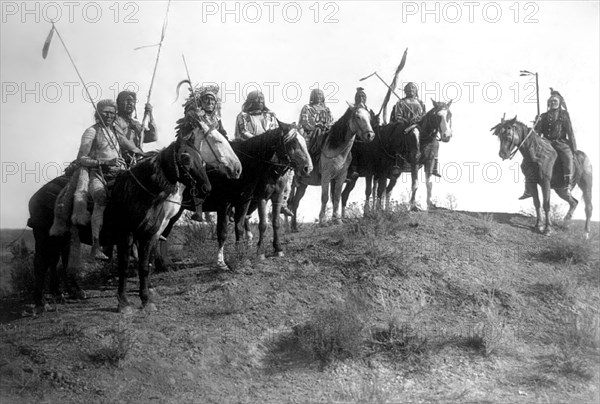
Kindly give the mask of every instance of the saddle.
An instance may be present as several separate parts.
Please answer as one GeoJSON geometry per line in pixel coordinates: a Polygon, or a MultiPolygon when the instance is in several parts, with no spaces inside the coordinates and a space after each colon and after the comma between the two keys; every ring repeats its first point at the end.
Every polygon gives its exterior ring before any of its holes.
{"type": "MultiPolygon", "coordinates": [[[[49,232],[50,236],[56,236],[63,235],[69,231],[71,224],[86,226],[90,224],[94,204],[92,198],[89,197],[89,169],[72,162],[71,164],[65,171],[65,175],[70,175],[69,181],[57,196],[54,209],[54,220],[51,228],[49,232]]],[[[116,176],[110,174],[109,179],[106,183],[107,195],[110,195],[116,176]]]]}

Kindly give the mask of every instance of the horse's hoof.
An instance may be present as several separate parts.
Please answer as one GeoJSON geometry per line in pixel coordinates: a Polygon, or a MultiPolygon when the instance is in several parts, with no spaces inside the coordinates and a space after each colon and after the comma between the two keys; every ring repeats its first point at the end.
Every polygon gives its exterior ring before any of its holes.
{"type": "Polygon", "coordinates": [[[149,296],[149,299],[155,301],[160,298],[160,296],[156,291],[154,288],[149,288],[148,292],[149,296]]]}
{"type": "Polygon", "coordinates": [[[434,204],[429,204],[428,206],[428,210],[436,210],[439,208],[434,204]]]}
{"type": "Polygon", "coordinates": [[[258,254],[258,260],[262,261],[266,260],[266,257],[264,253],[260,253],[262,254],[258,254]]]}
{"type": "Polygon", "coordinates": [[[150,302],[145,305],[143,309],[144,311],[150,313],[157,312],[158,310],[156,305],[155,304],[155,303],[150,302]]]}
{"type": "Polygon", "coordinates": [[[228,265],[224,262],[217,262],[217,269],[223,271],[229,271],[231,270],[228,265]]]}
{"type": "Polygon", "coordinates": [[[420,212],[420,209],[416,206],[412,206],[410,209],[411,212],[420,212]]]}
{"type": "Polygon", "coordinates": [[[134,314],[134,310],[132,306],[130,304],[124,305],[119,304],[117,311],[122,314],[127,316],[130,315],[134,314]]]}
{"type": "Polygon", "coordinates": [[[547,236],[549,236],[552,232],[550,228],[548,226],[546,229],[545,227],[542,233],[543,234],[547,236]]]}
{"type": "Polygon", "coordinates": [[[276,251],[276,256],[279,257],[284,257],[284,252],[282,251],[278,251],[277,253],[276,251]]]}
{"type": "Polygon", "coordinates": [[[588,240],[589,238],[589,232],[585,232],[584,235],[584,240],[588,240]]]}
{"type": "Polygon", "coordinates": [[[333,219],[332,220],[333,224],[338,225],[342,224],[342,220],[339,218],[335,218],[333,219]]]}

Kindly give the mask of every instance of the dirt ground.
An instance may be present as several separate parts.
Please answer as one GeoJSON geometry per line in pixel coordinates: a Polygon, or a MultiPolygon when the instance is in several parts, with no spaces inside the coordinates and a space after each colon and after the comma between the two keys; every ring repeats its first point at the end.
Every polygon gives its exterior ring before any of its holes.
{"type": "MultiPolygon", "coordinates": [[[[533,218],[524,215],[441,210],[411,214],[398,210],[365,218],[352,218],[340,225],[302,224],[299,233],[285,233],[285,256],[257,260],[253,246],[246,248],[227,243],[226,255],[231,271],[216,270],[216,242],[210,226],[181,226],[171,239],[169,272],[154,273],[151,280],[159,297],[156,313],[141,309],[134,268],[128,281],[130,300],[139,306],[133,315],[118,314],[113,265],[92,264],[83,269],[80,280],[88,292],[87,300],[54,301],[51,311],[33,316],[30,297],[18,285],[28,285],[24,274],[15,281],[14,271],[30,269],[31,253],[18,261],[7,246],[3,250],[0,332],[0,403],[420,403],[438,402],[517,403],[595,403],[599,402],[600,349],[599,314],[600,305],[599,224],[593,223],[591,240],[582,240],[582,222],[557,227],[549,237],[532,231],[533,218]]],[[[3,246],[19,234],[3,232],[3,246]]]]}

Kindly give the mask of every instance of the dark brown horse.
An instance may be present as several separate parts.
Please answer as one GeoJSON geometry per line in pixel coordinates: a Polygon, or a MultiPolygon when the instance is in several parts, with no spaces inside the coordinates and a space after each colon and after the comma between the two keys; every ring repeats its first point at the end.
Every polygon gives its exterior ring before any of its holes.
{"type": "MultiPolygon", "coordinates": [[[[381,165],[374,176],[373,193],[377,194],[377,206],[381,206],[384,191],[386,195],[385,208],[389,208],[391,193],[401,173],[410,172],[412,184],[409,206],[410,210],[414,211],[418,210],[416,203],[416,193],[418,189],[418,172],[420,168],[424,167],[427,192],[427,206],[429,210],[436,207],[431,201],[432,193],[432,187],[431,174],[439,141],[448,142],[452,136],[452,115],[450,108],[452,102],[437,102],[432,100],[433,108],[427,112],[417,125],[419,131],[418,150],[410,150],[402,161],[394,155],[393,159],[382,156],[380,162],[376,163],[364,162],[364,159],[359,159],[359,163],[366,164],[377,164],[381,165]]],[[[414,146],[413,139],[408,139],[414,146]]]]}
{"type": "MultiPolygon", "coordinates": [[[[527,189],[532,196],[536,212],[536,227],[540,233],[547,234],[551,233],[551,220],[549,215],[550,203],[550,192],[552,188],[561,198],[569,203],[569,209],[564,219],[566,222],[571,219],[578,202],[571,194],[572,184],[570,188],[565,187],[561,164],[557,157],[557,153],[548,140],[541,137],[534,131],[515,119],[503,120],[491,129],[500,141],[500,148],[499,155],[503,160],[511,157],[519,150],[523,158],[521,169],[526,179],[527,189]],[[541,185],[545,219],[543,226],[537,185],[541,185]]],[[[590,230],[590,221],[592,213],[592,166],[586,154],[577,150],[574,154],[575,182],[582,189],[585,205],[586,222],[583,236],[588,239],[590,230]]]]}
{"type": "MultiPolygon", "coordinates": [[[[210,185],[204,166],[204,162],[193,144],[181,138],[165,149],[141,161],[131,169],[118,175],[114,186],[110,191],[112,195],[107,207],[101,239],[101,245],[118,245],[119,263],[119,309],[130,311],[124,289],[125,275],[129,257],[130,246],[133,239],[138,241],[140,284],[140,296],[145,307],[149,302],[148,281],[148,256],[155,242],[166,225],[163,221],[169,219],[179,208],[180,196],[185,186],[198,188],[200,199],[210,190],[210,185]]],[[[35,240],[35,252],[34,265],[35,279],[34,302],[38,311],[43,311],[45,307],[43,296],[45,273],[50,268],[53,272],[61,254],[66,274],[75,274],[80,268],[80,242],[89,244],[91,240],[91,226],[81,226],[71,227],[70,233],[60,236],[50,236],[49,232],[54,216],[54,205],[58,194],[68,182],[68,177],[62,176],[43,186],[30,200],[29,206],[30,214],[28,225],[33,228],[35,240]]]]}
{"type": "MultiPolygon", "coordinates": [[[[233,206],[236,242],[240,242],[246,234],[245,219],[253,202],[259,207],[259,228],[260,234],[257,253],[261,259],[264,255],[263,244],[263,236],[267,226],[265,208],[267,200],[274,195],[280,199],[275,186],[279,178],[290,168],[294,168],[299,175],[308,175],[312,169],[304,139],[299,136],[294,126],[279,122],[280,127],[243,141],[233,141],[231,145],[242,164],[242,176],[238,179],[229,179],[215,172],[208,172],[213,190],[202,206],[204,212],[217,212],[217,236],[219,248],[217,256],[217,268],[228,269],[224,255],[224,246],[227,236],[229,219],[228,214],[229,208],[233,206]]],[[[280,200],[273,203],[273,246],[277,255],[283,255],[279,237],[279,222],[280,200]]],[[[163,234],[167,238],[177,218],[183,213],[183,208],[192,210],[192,207],[185,203],[177,216],[173,218],[163,234]]]]}
{"type": "MultiPolygon", "coordinates": [[[[373,126],[375,131],[375,139],[371,142],[362,142],[355,144],[358,163],[357,166],[359,177],[365,177],[365,214],[369,208],[373,180],[378,181],[382,178],[397,178],[400,174],[403,166],[416,164],[419,160],[420,156],[419,139],[413,132],[405,133],[406,125],[399,122],[379,126],[373,126]]],[[[345,210],[350,193],[354,188],[358,177],[346,184],[342,193],[342,217],[345,217],[345,210]]],[[[384,192],[385,185],[379,188],[384,192]]]]}

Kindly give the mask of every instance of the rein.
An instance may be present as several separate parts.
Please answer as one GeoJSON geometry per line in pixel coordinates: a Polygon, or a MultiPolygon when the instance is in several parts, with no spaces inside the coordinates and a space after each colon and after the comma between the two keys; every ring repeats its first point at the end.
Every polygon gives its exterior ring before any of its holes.
{"type": "MultiPolygon", "coordinates": [[[[540,116],[538,116],[538,117],[534,123],[533,127],[529,130],[529,132],[525,137],[522,142],[518,145],[514,151],[512,151],[509,157],[509,160],[513,160],[512,159],[523,145],[528,138],[534,131],[534,129],[538,122],[540,118],[540,116]]],[[[511,141],[511,149],[512,147],[512,139],[511,141]]]]}
{"type": "MultiPolygon", "coordinates": [[[[188,178],[192,184],[190,192],[192,196],[197,196],[196,182],[191,175],[189,171],[184,167],[181,168],[184,170],[184,176],[188,178]]],[[[156,194],[147,189],[141,182],[134,174],[130,167],[127,171],[128,171],[131,176],[140,187],[147,193],[154,198],[155,198],[160,194],[156,194]]],[[[180,177],[179,166],[179,162],[177,161],[175,149],[173,152],[173,158],[175,165],[177,181],[175,182],[179,182],[180,177]]],[[[182,206],[183,203],[168,199],[165,199],[165,202],[170,202],[182,206]]],[[[192,145],[188,145],[194,149],[196,148],[192,145]]]]}

